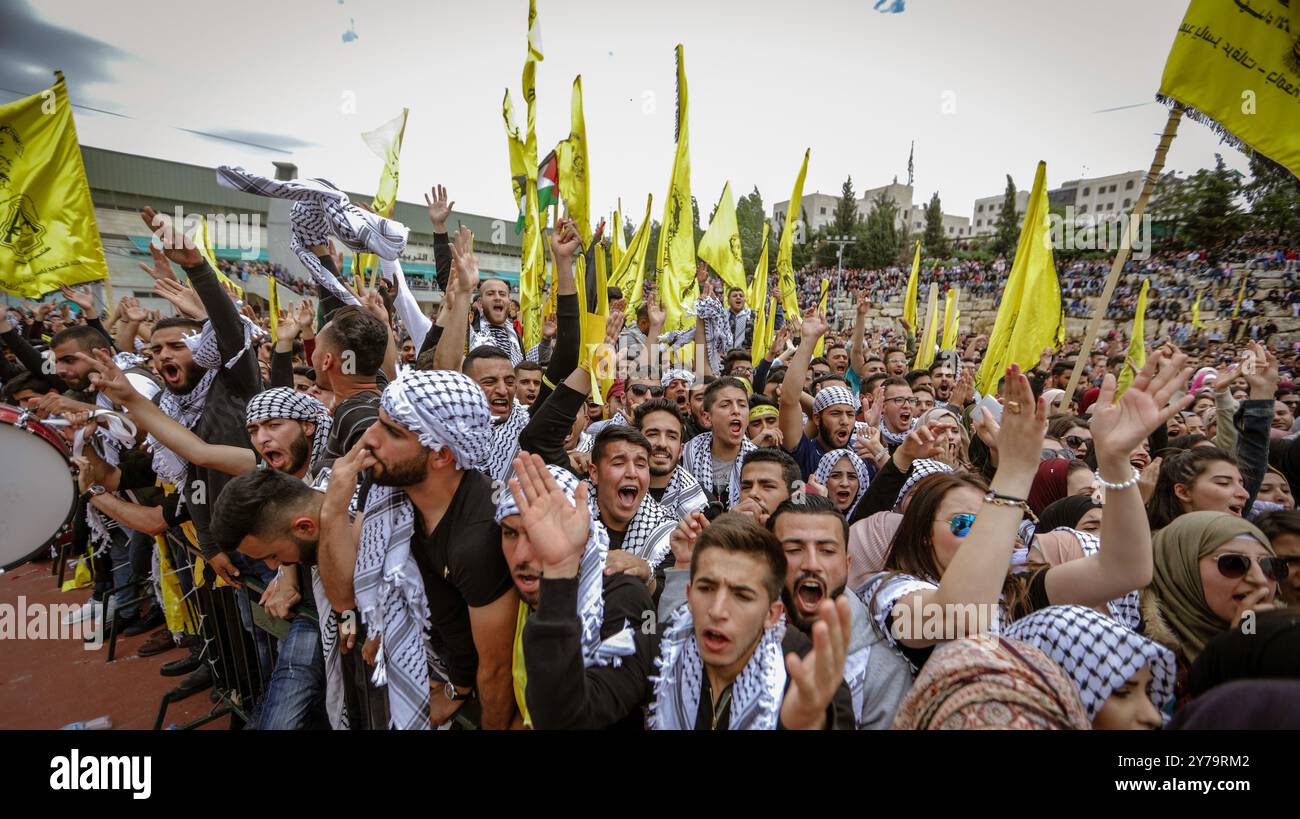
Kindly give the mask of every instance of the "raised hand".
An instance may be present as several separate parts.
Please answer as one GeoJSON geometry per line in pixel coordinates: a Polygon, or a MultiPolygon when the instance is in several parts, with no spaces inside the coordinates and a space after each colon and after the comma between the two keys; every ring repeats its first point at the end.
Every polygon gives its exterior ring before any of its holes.
{"type": "Polygon", "coordinates": [[[557,262],[561,260],[570,261],[581,248],[581,239],[575,224],[571,219],[560,219],[551,235],[550,242],[551,251],[557,262]]]}
{"type": "Polygon", "coordinates": [[[651,327],[657,327],[661,328],[666,320],[666,310],[658,304],[657,293],[653,292],[647,296],[648,321],[651,327]]]}
{"type": "Polygon", "coordinates": [[[632,553],[622,550],[611,550],[607,555],[604,573],[607,576],[620,573],[632,575],[649,584],[653,576],[649,566],[648,562],[632,553]]]}
{"type": "Polygon", "coordinates": [[[88,320],[97,316],[94,298],[92,294],[75,290],[65,285],[60,284],[59,289],[64,298],[76,304],[88,320]]]}
{"type": "Polygon", "coordinates": [[[786,656],[786,665],[790,680],[781,708],[781,723],[786,729],[801,730],[818,730],[826,727],[826,712],[842,681],[852,629],[852,612],[847,600],[842,595],[834,603],[825,599],[818,608],[818,618],[812,629],[813,649],[801,658],[793,652],[786,656]]]}
{"type": "Polygon", "coordinates": [[[453,270],[456,274],[455,287],[460,294],[467,295],[472,294],[477,289],[479,281],[478,261],[473,251],[473,233],[466,227],[462,225],[458,230],[451,245],[451,249],[453,257],[453,270]]]}
{"type": "Polygon", "coordinates": [[[549,566],[559,566],[570,562],[575,573],[588,538],[591,522],[587,484],[583,482],[579,484],[574,501],[570,501],[558,484],[540,456],[521,452],[514,462],[516,476],[510,480],[509,488],[520,510],[521,524],[545,569],[549,566]]]}
{"type": "Polygon", "coordinates": [[[1035,398],[1026,378],[1016,364],[1007,369],[1005,378],[1003,412],[996,440],[999,459],[999,472],[1010,471],[1024,480],[1026,492],[1041,459],[1042,442],[1046,432],[1048,411],[1045,400],[1035,398]]]}
{"type": "Polygon", "coordinates": [[[557,317],[555,313],[550,313],[544,318],[542,329],[542,338],[547,340],[556,338],[558,325],[557,322],[557,317]]]}
{"type": "Polygon", "coordinates": [[[443,185],[435,185],[425,197],[429,217],[435,233],[446,233],[446,222],[454,206],[454,201],[448,201],[448,193],[443,185]]]}
{"type": "Polygon", "coordinates": [[[314,338],[315,332],[315,308],[310,300],[305,300],[299,303],[296,313],[295,322],[298,326],[301,337],[305,340],[314,338]]]}
{"type": "MultiPolygon", "coordinates": [[[[1158,351],[1150,356],[1121,398],[1115,399],[1116,379],[1109,373],[1104,377],[1093,413],[1094,445],[1099,467],[1110,465],[1122,472],[1128,463],[1130,453],[1171,417],[1189,406],[1195,399],[1195,395],[1185,394],[1171,402],[1172,397],[1183,390],[1193,371],[1184,366],[1188,356],[1179,353],[1170,360],[1158,351]]],[[[1108,478],[1116,476],[1114,469],[1108,478]]]]}
{"type": "Polygon", "coordinates": [[[812,345],[829,331],[829,325],[823,312],[815,307],[806,312],[800,327],[801,343],[812,345]]]}
{"type": "Polygon", "coordinates": [[[280,309],[277,319],[277,343],[282,342],[290,343],[298,338],[300,331],[296,313],[291,313],[280,309]]]}
{"type": "Polygon", "coordinates": [[[170,302],[181,314],[187,317],[202,321],[207,319],[206,310],[198,296],[191,288],[175,279],[156,279],[154,289],[154,293],[170,302]]]}
{"type": "Polygon", "coordinates": [[[670,536],[670,546],[675,562],[675,568],[689,568],[692,560],[693,548],[698,537],[709,524],[709,519],[702,513],[697,511],[689,514],[679,523],[670,536]]]}
{"type": "Polygon", "coordinates": [[[139,300],[133,297],[125,297],[122,299],[123,309],[123,314],[128,322],[138,323],[145,321],[148,317],[148,313],[140,305],[139,300]]]}
{"type": "Polygon", "coordinates": [[[152,207],[146,206],[141,212],[142,219],[153,235],[161,243],[162,252],[168,260],[184,267],[191,267],[199,264],[204,260],[191,240],[183,234],[183,229],[175,227],[167,216],[157,213],[152,207]]]}
{"type": "Polygon", "coordinates": [[[958,408],[963,407],[973,399],[974,393],[974,379],[971,371],[963,367],[949,398],[949,404],[958,408]]]}
{"type": "Polygon", "coordinates": [[[139,264],[140,269],[148,274],[157,281],[166,280],[178,281],[171,264],[164,252],[158,247],[151,243],[149,248],[153,261],[153,265],[139,264]]]}
{"type": "Polygon", "coordinates": [[[137,398],[144,398],[130,383],[125,374],[114,362],[106,349],[97,349],[92,351],[93,357],[81,352],[75,354],[78,358],[92,367],[89,377],[93,388],[98,392],[106,395],[119,405],[127,405],[137,398]]]}
{"type": "Polygon", "coordinates": [[[860,324],[866,320],[866,314],[870,307],[870,300],[868,296],[867,291],[864,289],[858,291],[856,310],[856,314],[857,322],[860,324]]]}
{"type": "Polygon", "coordinates": [[[875,428],[879,426],[883,411],[884,403],[884,390],[883,386],[878,385],[873,392],[871,404],[868,408],[864,410],[864,421],[871,427],[875,428]]]}
{"type": "Polygon", "coordinates": [[[922,459],[936,459],[945,454],[947,446],[940,439],[937,433],[938,426],[933,423],[913,429],[895,451],[895,461],[897,466],[905,472],[914,461],[922,459]]]}
{"type": "Polygon", "coordinates": [[[1248,343],[1248,348],[1254,359],[1254,366],[1247,368],[1245,375],[1249,388],[1249,398],[1254,400],[1267,399],[1273,399],[1276,393],[1279,380],[1279,366],[1276,356],[1254,340],[1248,343]]]}

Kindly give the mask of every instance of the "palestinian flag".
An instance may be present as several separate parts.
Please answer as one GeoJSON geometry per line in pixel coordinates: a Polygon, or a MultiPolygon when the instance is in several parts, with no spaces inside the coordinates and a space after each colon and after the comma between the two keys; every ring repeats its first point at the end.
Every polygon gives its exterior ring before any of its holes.
{"type": "MultiPolygon", "coordinates": [[[[538,168],[537,187],[538,210],[543,211],[559,201],[558,186],[558,164],[556,152],[553,150],[543,159],[538,168]]],[[[522,233],[525,222],[525,214],[521,196],[520,208],[515,229],[516,234],[522,233]]],[[[525,188],[525,177],[514,177],[521,191],[525,188]]]]}

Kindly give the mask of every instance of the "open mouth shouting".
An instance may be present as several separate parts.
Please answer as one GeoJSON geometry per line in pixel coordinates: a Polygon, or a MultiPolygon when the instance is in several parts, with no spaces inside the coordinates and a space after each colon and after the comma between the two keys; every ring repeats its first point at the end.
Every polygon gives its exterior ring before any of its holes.
{"type": "Polygon", "coordinates": [[[814,575],[804,575],[799,578],[795,587],[795,603],[801,615],[806,618],[813,617],[817,615],[817,608],[826,596],[826,585],[820,578],[814,575]]]}
{"type": "Polygon", "coordinates": [[[730,421],[726,427],[732,440],[738,440],[742,434],[744,428],[741,420],[737,418],[730,421]]]}
{"type": "Polygon", "coordinates": [[[177,386],[183,383],[184,379],[184,372],[179,366],[173,363],[167,363],[162,366],[161,373],[168,386],[177,386]]]}
{"type": "Polygon", "coordinates": [[[269,467],[278,471],[286,471],[289,462],[289,458],[288,454],[274,448],[268,448],[263,451],[263,459],[269,467]]]}
{"type": "Polygon", "coordinates": [[[853,491],[848,487],[844,487],[835,491],[832,496],[833,501],[837,507],[842,509],[848,506],[851,502],[854,496],[853,491]]]}
{"type": "Polygon", "coordinates": [[[524,597],[533,597],[539,592],[541,573],[531,565],[525,564],[514,568],[512,573],[516,586],[524,597]]]}
{"type": "Polygon", "coordinates": [[[708,651],[715,654],[719,654],[725,651],[731,640],[725,633],[720,630],[706,627],[701,630],[699,634],[699,639],[700,645],[708,651]]]}
{"type": "Polygon", "coordinates": [[[493,396],[489,401],[490,412],[495,417],[501,417],[509,414],[511,410],[511,401],[509,396],[493,396]]]}
{"type": "Polygon", "coordinates": [[[640,486],[634,481],[627,481],[619,485],[615,495],[617,504],[621,510],[630,515],[634,512],[638,504],[638,496],[640,493],[640,486]]]}

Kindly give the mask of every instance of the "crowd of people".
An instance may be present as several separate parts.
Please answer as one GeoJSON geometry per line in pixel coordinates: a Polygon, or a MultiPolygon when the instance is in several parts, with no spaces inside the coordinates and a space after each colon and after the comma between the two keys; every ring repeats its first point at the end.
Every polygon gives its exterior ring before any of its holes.
{"type": "MultiPolygon", "coordinates": [[[[148,271],[176,314],[162,317],[123,297],[103,320],[90,293],[63,288],[68,309],[33,304],[1,319],[3,399],[42,419],[63,418],[65,438],[80,440],[73,550],[93,557],[95,584],[79,616],[148,636],[141,655],[181,654],[159,670],[183,678],[174,698],[202,692],[215,683],[201,624],[173,621],[167,611],[207,571],[235,589],[254,577],[267,588],[255,601],[287,625],[249,727],[427,729],[466,719],[485,729],[831,729],[1295,727],[1300,690],[1300,519],[1292,491],[1300,486],[1300,362],[1294,352],[1199,333],[1163,344],[1134,368],[1122,332],[1044,352],[1037,362],[979,378],[989,338],[965,333],[953,350],[920,350],[914,329],[870,315],[906,289],[906,270],[844,272],[857,309],[841,333],[815,305],[818,276],[801,276],[802,316],[780,317],[770,340],[759,335],[741,289],[723,287],[704,265],[688,326],[674,332],[650,282],[639,305],[611,289],[603,346],[589,336],[595,292],[579,292],[574,261],[587,254],[575,223],[562,219],[549,237],[556,291],[536,344],[528,344],[508,283],[480,275],[469,229],[450,230],[447,192],[436,187],[427,198],[441,302],[435,317],[422,314],[390,258],[376,287],[339,281],[343,254],[328,236],[302,250],[318,287],[272,320],[225,288],[207,262],[149,208],[141,216],[158,239],[148,271]],[[1074,394],[1064,393],[1079,359],[1084,373],[1074,394]],[[157,582],[170,565],[180,589],[157,582]],[[164,535],[185,546],[164,555],[164,535]]],[[[1128,273],[1159,278],[1163,318],[1182,321],[1199,274],[1220,269],[1198,259],[1137,263],[1128,273]]],[[[1005,284],[1006,266],[967,262],[936,270],[937,280],[991,296],[1005,284]]],[[[1066,299],[1095,294],[1107,265],[1080,262],[1061,271],[1066,299]]],[[[345,214],[383,234],[386,221],[354,207],[345,214]]]]}

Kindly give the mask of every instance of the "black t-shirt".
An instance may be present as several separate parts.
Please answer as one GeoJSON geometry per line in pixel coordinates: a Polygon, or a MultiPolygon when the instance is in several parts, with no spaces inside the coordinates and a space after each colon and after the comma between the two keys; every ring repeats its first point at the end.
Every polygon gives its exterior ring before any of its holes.
{"type": "Polygon", "coordinates": [[[668,486],[660,488],[649,487],[648,491],[650,495],[656,502],[660,502],[666,493],[668,486]]]}
{"type": "Polygon", "coordinates": [[[325,450],[311,467],[310,473],[314,474],[324,467],[330,466],[334,460],[346,454],[365,432],[378,418],[380,392],[372,390],[365,390],[351,396],[340,403],[333,411],[333,420],[328,437],[325,450]]]}
{"type": "Polygon", "coordinates": [[[513,588],[513,582],[501,548],[500,528],[494,519],[496,506],[490,479],[478,471],[465,471],[447,512],[426,538],[423,518],[417,508],[411,548],[421,573],[437,640],[444,649],[443,655],[451,681],[460,686],[474,686],[477,670],[477,658],[469,618],[469,609],[488,605],[513,588]]]}

